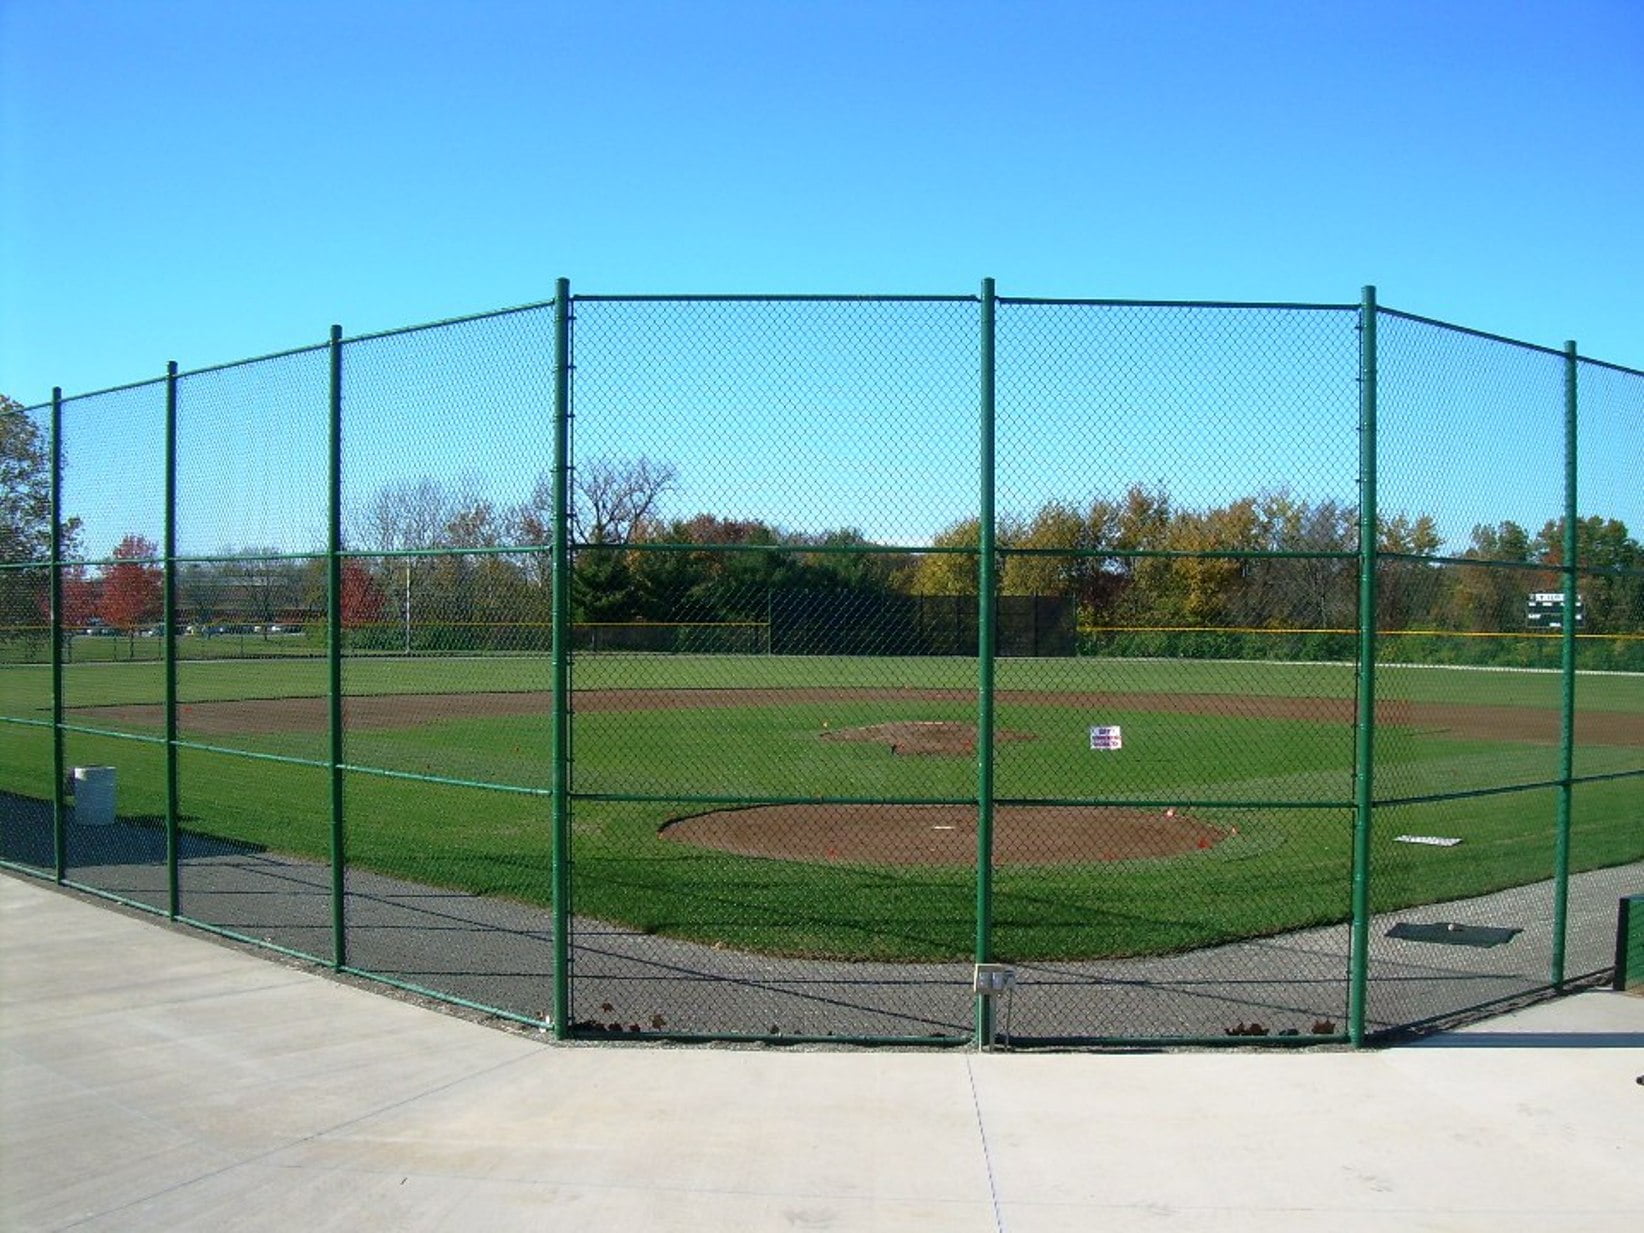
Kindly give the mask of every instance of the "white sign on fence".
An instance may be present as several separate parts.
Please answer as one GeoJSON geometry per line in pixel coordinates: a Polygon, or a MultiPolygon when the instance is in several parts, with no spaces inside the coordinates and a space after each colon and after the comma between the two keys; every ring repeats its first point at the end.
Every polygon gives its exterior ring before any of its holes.
{"type": "Polygon", "coordinates": [[[1090,749],[1095,750],[1118,750],[1122,748],[1122,732],[1120,726],[1092,726],[1089,731],[1090,735],[1090,749]]]}

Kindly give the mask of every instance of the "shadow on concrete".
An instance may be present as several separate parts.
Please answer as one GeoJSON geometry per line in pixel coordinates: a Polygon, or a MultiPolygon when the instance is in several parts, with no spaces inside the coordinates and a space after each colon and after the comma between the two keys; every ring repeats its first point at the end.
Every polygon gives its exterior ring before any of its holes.
{"type": "MultiPolygon", "coordinates": [[[[70,867],[163,864],[168,860],[164,817],[154,815],[119,815],[113,823],[93,826],[77,825],[69,808],[65,828],[66,858],[70,867]]],[[[0,791],[0,859],[48,871],[54,869],[56,860],[51,803],[0,791]]],[[[199,820],[190,815],[181,815],[178,839],[178,857],[183,860],[265,851],[263,846],[189,831],[186,824],[199,820]]]]}
{"type": "Polygon", "coordinates": [[[1511,1048],[1536,1049],[1644,1049],[1644,1032],[1527,1031],[1523,1032],[1470,1030],[1463,1032],[1446,1032],[1424,1039],[1405,1043],[1413,1046],[1453,1049],[1492,1049],[1511,1048]]]}

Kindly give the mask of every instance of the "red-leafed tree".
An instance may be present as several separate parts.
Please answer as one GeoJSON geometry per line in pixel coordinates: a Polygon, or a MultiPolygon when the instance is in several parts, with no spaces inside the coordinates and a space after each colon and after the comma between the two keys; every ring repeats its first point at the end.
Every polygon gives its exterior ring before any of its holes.
{"type": "Polygon", "coordinates": [[[140,535],[127,535],[114,550],[112,564],[104,568],[99,607],[104,622],[112,628],[125,630],[134,638],[139,626],[160,620],[163,594],[163,574],[161,568],[152,562],[158,551],[156,545],[140,535]]]}
{"type": "MultiPolygon", "coordinates": [[[[62,569],[60,623],[62,642],[65,655],[72,660],[75,635],[98,618],[100,584],[87,578],[85,566],[76,562],[64,565],[62,569]]],[[[50,622],[50,595],[40,596],[39,606],[42,622],[50,622]]]]}
{"type": "Polygon", "coordinates": [[[344,628],[361,628],[379,623],[383,618],[386,607],[386,600],[381,587],[369,571],[355,561],[347,561],[341,567],[341,618],[344,628]]]}
{"type": "Polygon", "coordinates": [[[85,626],[99,613],[98,585],[85,577],[85,566],[76,563],[64,566],[61,587],[62,612],[61,623],[67,630],[75,631],[85,626]]]}

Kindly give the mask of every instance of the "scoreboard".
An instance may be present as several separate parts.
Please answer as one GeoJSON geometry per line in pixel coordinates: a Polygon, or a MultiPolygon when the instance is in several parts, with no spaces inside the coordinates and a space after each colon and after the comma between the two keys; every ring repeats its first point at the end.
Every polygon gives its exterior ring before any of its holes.
{"type": "MultiPolygon", "coordinates": [[[[1533,592],[1528,597],[1526,608],[1526,627],[1531,630],[1562,630],[1564,626],[1565,597],[1563,592],[1533,592]]],[[[1576,628],[1581,628],[1584,622],[1584,603],[1579,595],[1576,602],[1574,623],[1576,628]]]]}

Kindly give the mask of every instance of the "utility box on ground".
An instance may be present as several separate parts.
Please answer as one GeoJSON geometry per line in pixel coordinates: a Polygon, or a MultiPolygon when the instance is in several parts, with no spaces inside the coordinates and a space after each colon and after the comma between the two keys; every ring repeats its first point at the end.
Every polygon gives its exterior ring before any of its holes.
{"type": "Polygon", "coordinates": [[[1644,988],[1644,894],[1623,897],[1619,902],[1615,963],[1614,988],[1620,992],[1644,988]]]}

